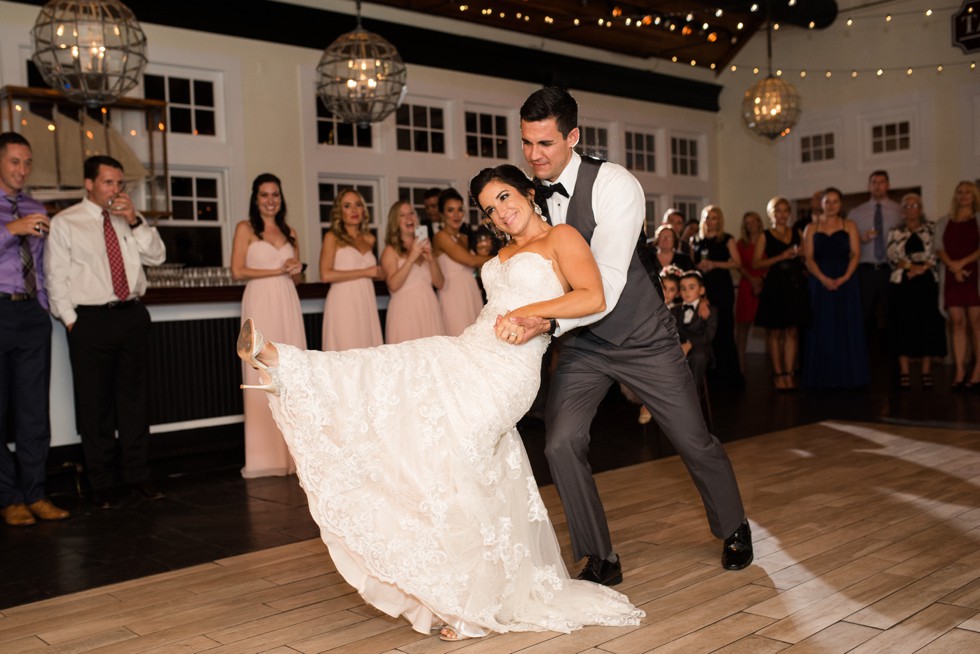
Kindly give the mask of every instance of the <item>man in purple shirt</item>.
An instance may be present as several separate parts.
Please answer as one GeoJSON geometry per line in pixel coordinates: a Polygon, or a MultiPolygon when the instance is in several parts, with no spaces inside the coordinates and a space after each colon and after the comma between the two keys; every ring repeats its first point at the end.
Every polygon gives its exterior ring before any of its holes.
{"type": "Polygon", "coordinates": [[[6,524],[13,526],[35,525],[36,520],[62,520],[69,516],[68,512],[55,506],[45,496],[45,467],[51,436],[49,418],[49,389],[51,346],[51,330],[43,268],[44,240],[50,226],[44,207],[22,191],[33,162],[29,142],[17,133],[0,133],[0,511],[6,524]],[[9,425],[13,425],[16,459],[7,446],[9,425]]]}

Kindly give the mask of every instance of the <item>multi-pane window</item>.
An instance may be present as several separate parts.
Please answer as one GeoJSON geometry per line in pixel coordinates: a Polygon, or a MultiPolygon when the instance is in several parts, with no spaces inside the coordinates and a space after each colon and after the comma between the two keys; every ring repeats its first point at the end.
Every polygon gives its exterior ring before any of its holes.
{"type": "Polygon", "coordinates": [[[357,191],[363,196],[370,220],[371,226],[377,226],[383,217],[378,215],[376,203],[377,194],[375,185],[371,183],[360,183],[338,180],[327,180],[321,179],[318,184],[319,200],[319,214],[322,231],[325,232],[330,226],[330,216],[337,193],[345,188],[352,188],[357,191]]]}
{"type": "Polygon", "coordinates": [[[404,103],[396,110],[396,139],[397,149],[401,151],[445,153],[445,130],[444,113],[441,108],[417,104],[410,104],[404,103]]]}
{"type": "Polygon", "coordinates": [[[323,144],[365,148],[372,148],[372,130],[370,126],[355,125],[341,121],[333,115],[320,99],[316,97],[317,135],[318,143],[323,144]]]}
{"type": "Polygon", "coordinates": [[[835,143],[834,132],[822,134],[816,134],[802,137],[800,141],[801,151],[801,163],[810,163],[814,162],[827,161],[835,159],[835,143]]]}
{"type": "Polygon", "coordinates": [[[223,266],[223,239],[224,205],[221,191],[222,187],[220,174],[182,172],[171,175],[169,179],[171,202],[171,213],[155,216],[158,229],[166,247],[168,262],[179,262],[189,267],[212,266],[223,266]]]}
{"type": "Polygon", "coordinates": [[[900,122],[882,124],[872,126],[872,153],[877,154],[911,149],[910,128],[909,120],[900,122]]]}
{"type": "Polygon", "coordinates": [[[680,137],[671,137],[671,158],[672,172],[674,175],[691,176],[698,176],[699,172],[698,145],[698,140],[680,137]]]}
{"type": "Polygon", "coordinates": [[[580,127],[580,140],[575,149],[580,155],[589,156],[604,160],[608,160],[609,154],[608,129],[601,127],[585,125],[580,127]]]}
{"type": "Polygon", "coordinates": [[[145,74],[144,79],[144,93],[146,98],[168,102],[169,122],[168,128],[171,133],[177,133],[212,136],[216,135],[215,85],[211,80],[197,79],[168,75],[159,75],[145,74]]]}
{"type": "Polygon", "coordinates": [[[508,159],[508,141],[507,116],[499,115],[484,112],[468,111],[465,114],[465,131],[466,153],[469,157],[508,159]]]}
{"type": "Polygon", "coordinates": [[[172,214],[169,218],[176,221],[191,221],[203,223],[217,223],[221,218],[219,210],[218,179],[212,176],[190,175],[170,175],[170,190],[172,214]]]}
{"type": "Polygon", "coordinates": [[[625,135],[626,169],[640,172],[656,172],[655,144],[655,134],[627,131],[625,135]]]}

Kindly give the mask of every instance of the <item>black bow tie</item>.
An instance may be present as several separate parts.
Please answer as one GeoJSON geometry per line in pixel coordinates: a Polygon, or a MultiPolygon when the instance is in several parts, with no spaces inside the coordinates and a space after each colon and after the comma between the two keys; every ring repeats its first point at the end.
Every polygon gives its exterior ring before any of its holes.
{"type": "Polygon", "coordinates": [[[696,309],[695,305],[689,304],[684,304],[683,306],[683,310],[685,311],[689,310],[693,311],[696,309]]]}
{"type": "Polygon", "coordinates": [[[567,198],[570,197],[569,193],[561,183],[557,183],[549,186],[541,183],[535,183],[536,197],[545,200],[549,199],[553,194],[558,193],[567,198]]]}

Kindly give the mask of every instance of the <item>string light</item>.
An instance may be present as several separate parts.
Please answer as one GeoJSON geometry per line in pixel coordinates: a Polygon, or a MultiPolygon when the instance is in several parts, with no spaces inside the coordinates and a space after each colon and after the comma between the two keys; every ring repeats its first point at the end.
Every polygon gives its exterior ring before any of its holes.
{"type": "MultiPolygon", "coordinates": [[[[856,78],[863,74],[873,75],[877,77],[883,77],[890,72],[904,72],[907,77],[911,77],[916,69],[924,71],[934,70],[937,74],[945,72],[947,68],[955,67],[962,64],[944,63],[942,64],[929,64],[905,67],[880,67],[864,69],[825,70],[824,75],[827,79],[832,78],[834,72],[847,74],[852,78],[856,78]]],[[[972,61],[965,65],[969,71],[976,71],[976,61],[972,61]]],[[[801,78],[806,78],[809,72],[802,68],[799,74],[801,78]]],[[[739,68],[734,64],[729,67],[730,72],[735,74],[739,68]]],[[[756,67],[752,67],[752,74],[757,75],[760,69],[756,67]]],[[[781,76],[784,71],[780,69],[775,71],[775,76],[781,76]]]]}

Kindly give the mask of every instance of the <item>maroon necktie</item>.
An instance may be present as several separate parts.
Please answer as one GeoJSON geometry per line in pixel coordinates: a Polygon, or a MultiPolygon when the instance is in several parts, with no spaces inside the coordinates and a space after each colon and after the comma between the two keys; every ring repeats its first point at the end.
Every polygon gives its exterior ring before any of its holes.
{"type": "Polygon", "coordinates": [[[112,225],[108,212],[104,208],[102,212],[105,241],[111,274],[114,293],[120,301],[125,301],[129,295],[129,286],[117,235],[112,225]]]}

